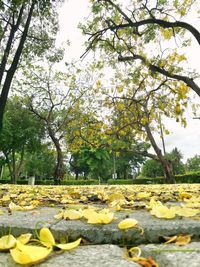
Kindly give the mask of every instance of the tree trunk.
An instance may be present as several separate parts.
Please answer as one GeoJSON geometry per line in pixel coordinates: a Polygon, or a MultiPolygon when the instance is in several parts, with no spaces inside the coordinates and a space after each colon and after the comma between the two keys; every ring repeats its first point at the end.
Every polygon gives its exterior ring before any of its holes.
{"type": "Polygon", "coordinates": [[[75,171],[75,180],[78,180],[79,176],[79,172],[77,171],[75,171]]]}
{"type": "Polygon", "coordinates": [[[61,148],[59,141],[58,137],[57,139],[53,131],[49,125],[48,128],[48,129],[49,135],[51,138],[56,148],[57,157],[57,161],[54,174],[54,181],[56,185],[60,184],[61,180],[62,179],[64,175],[63,160],[63,156],[61,148]]]}
{"type": "Polygon", "coordinates": [[[17,180],[17,176],[16,161],[15,156],[15,152],[13,149],[12,154],[12,167],[11,182],[12,184],[16,184],[17,180]]]}
{"type": "Polygon", "coordinates": [[[175,181],[173,173],[173,169],[172,165],[170,161],[164,158],[160,149],[157,145],[153,136],[150,129],[149,124],[146,124],[145,127],[146,132],[152,146],[153,147],[156,154],[163,168],[165,179],[167,184],[168,183],[175,183],[175,181]]]}
{"type": "Polygon", "coordinates": [[[17,49],[15,54],[11,65],[8,71],[7,72],[0,97],[0,132],[2,131],[3,123],[3,116],[7,100],[9,91],[11,86],[12,80],[17,69],[18,64],[22,53],[27,36],[34,8],[35,2],[33,2],[29,11],[28,15],[20,41],[17,49]]]}

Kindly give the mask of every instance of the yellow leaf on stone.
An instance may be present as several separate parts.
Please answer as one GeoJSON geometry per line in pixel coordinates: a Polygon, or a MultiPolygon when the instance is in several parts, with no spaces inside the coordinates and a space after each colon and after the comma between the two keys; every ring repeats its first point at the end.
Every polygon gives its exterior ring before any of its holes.
{"type": "Polygon", "coordinates": [[[131,256],[132,257],[140,257],[141,253],[141,249],[138,247],[132,247],[132,248],[128,250],[128,252],[131,256]]]}
{"type": "Polygon", "coordinates": [[[185,245],[191,242],[191,236],[189,235],[181,235],[177,237],[175,244],[181,246],[185,245]]]}
{"type": "Polygon", "coordinates": [[[22,209],[24,211],[26,211],[35,209],[36,206],[32,205],[27,205],[29,206],[23,206],[22,209]]]}
{"type": "Polygon", "coordinates": [[[27,234],[23,234],[18,237],[17,240],[21,242],[23,244],[27,244],[29,242],[32,235],[33,234],[28,233],[27,234]]]}
{"type": "Polygon", "coordinates": [[[194,209],[186,207],[185,207],[175,206],[177,207],[172,207],[171,210],[173,210],[177,215],[185,217],[191,217],[197,215],[199,212],[200,214],[200,209],[194,209]]]}
{"type": "Polygon", "coordinates": [[[55,215],[54,216],[55,219],[59,220],[63,218],[64,212],[62,210],[61,212],[55,215]]]}
{"type": "Polygon", "coordinates": [[[173,236],[169,238],[164,238],[166,239],[168,240],[163,244],[167,244],[174,243],[176,241],[177,237],[178,236],[173,236]]]}
{"type": "Polygon", "coordinates": [[[157,201],[155,197],[151,197],[149,204],[150,205],[146,205],[146,206],[147,209],[151,209],[155,206],[159,206],[163,204],[159,201],[157,201]]]}
{"type": "Polygon", "coordinates": [[[80,244],[81,240],[81,238],[79,238],[79,239],[73,242],[72,242],[65,244],[56,244],[55,246],[61,249],[62,250],[71,250],[75,248],[80,244]]]}
{"type": "Polygon", "coordinates": [[[108,214],[110,212],[109,209],[104,208],[104,210],[103,208],[100,212],[99,210],[99,214],[108,214]]]}
{"type": "Polygon", "coordinates": [[[8,195],[4,195],[1,200],[4,201],[10,201],[10,196],[8,195]]]}
{"type": "Polygon", "coordinates": [[[166,241],[165,244],[175,243],[177,245],[182,246],[187,244],[191,242],[191,236],[189,235],[180,235],[178,236],[173,236],[166,241]]]}
{"type": "Polygon", "coordinates": [[[4,213],[4,211],[2,210],[0,210],[0,215],[3,215],[4,213]]]}
{"type": "Polygon", "coordinates": [[[52,249],[52,247],[45,247],[33,246],[25,245],[18,241],[17,244],[17,246],[13,249],[10,250],[11,255],[14,261],[20,264],[25,265],[30,264],[34,264],[43,260],[51,253],[52,249]]]}
{"type": "Polygon", "coordinates": [[[182,200],[188,199],[192,198],[192,195],[186,192],[181,192],[178,197],[182,200]]]}
{"type": "Polygon", "coordinates": [[[173,218],[177,215],[176,214],[174,210],[163,205],[157,205],[159,206],[154,206],[150,212],[150,213],[158,218],[172,219],[173,218]]]}
{"type": "Polygon", "coordinates": [[[151,197],[151,193],[145,192],[141,192],[137,194],[137,198],[146,198],[151,197]]]}
{"type": "Polygon", "coordinates": [[[101,220],[99,214],[96,212],[92,212],[90,217],[88,214],[87,220],[88,219],[87,223],[92,224],[101,224],[101,220]]]}
{"type": "Polygon", "coordinates": [[[55,240],[51,232],[47,227],[43,227],[40,231],[39,235],[39,239],[42,245],[43,244],[45,247],[49,247],[47,248],[54,246],[55,244],[55,240]]]}
{"type": "Polygon", "coordinates": [[[84,218],[89,219],[91,217],[96,216],[97,212],[92,208],[87,208],[89,209],[84,209],[82,213],[84,218]]]}
{"type": "Polygon", "coordinates": [[[82,215],[82,211],[72,210],[74,209],[70,209],[65,211],[64,210],[63,217],[65,219],[76,220],[82,218],[83,214],[82,215]]]}
{"type": "Polygon", "coordinates": [[[134,227],[138,224],[138,221],[134,219],[130,218],[128,218],[123,220],[118,224],[118,228],[123,230],[128,229],[134,227]]]}
{"type": "Polygon", "coordinates": [[[114,220],[115,219],[114,217],[114,213],[99,213],[95,212],[97,213],[92,213],[91,216],[88,217],[88,222],[86,223],[93,224],[108,224],[114,220]]]}
{"type": "Polygon", "coordinates": [[[115,193],[111,194],[108,198],[109,203],[110,202],[118,200],[125,200],[125,198],[123,194],[119,193],[115,193]]]}
{"type": "Polygon", "coordinates": [[[22,207],[18,205],[14,204],[16,203],[10,202],[9,207],[10,210],[13,211],[21,211],[22,209],[22,207]]]}
{"type": "Polygon", "coordinates": [[[16,240],[14,236],[12,235],[6,235],[0,238],[0,250],[7,250],[13,248],[16,244],[16,240]]]}

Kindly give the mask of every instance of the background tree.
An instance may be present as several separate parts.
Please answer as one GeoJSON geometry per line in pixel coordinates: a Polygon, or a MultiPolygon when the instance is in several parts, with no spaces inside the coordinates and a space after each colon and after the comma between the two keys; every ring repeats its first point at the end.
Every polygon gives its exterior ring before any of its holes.
{"type": "Polygon", "coordinates": [[[164,173],[163,174],[163,170],[162,166],[159,161],[153,160],[154,159],[150,159],[146,161],[145,162],[142,167],[141,170],[141,172],[142,176],[147,177],[155,178],[156,177],[162,177],[164,173]]]}
{"type": "Polygon", "coordinates": [[[42,144],[39,149],[33,152],[33,151],[26,154],[23,170],[22,168],[22,175],[26,177],[27,175],[28,177],[33,176],[37,178],[35,179],[42,179],[40,180],[47,179],[53,179],[54,175],[56,160],[56,158],[55,151],[49,148],[49,144],[42,144]]]}
{"type": "Polygon", "coordinates": [[[1,91],[0,96],[0,132],[2,128],[3,115],[12,81],[21,60],[26,61],[25,65],[38,55],[41,55],[45,50],[50,48],[53,45],[58,28],[56,9],[56,4],[62,1],[53,1],[47,0],[41,1],[34,0],[30,1],[1,1],[0,10],[0,41],[1,45],[0,52],[0,87],[1,91]]]}
{"type": "MultiPolygon", "coordinates": [[[[110,113],[106,115],[110,124],[111,132],[116,135],[121,141],[125,136],[132,140],[129,144],[142,140],[150,143],[154,150],[155,154],[142,150],[140,154],[160,161],[163,167],[166,179],[169,182],[173,182],[173,167],[170,160],[164,156],[161,150],[158,146],[154,134],[156,132],[160,134],[160,116],[167,117],[180,121],[183,126],[186,126],[186,121],[184,117],[184,111],[187,106],[188,94],[187,88],[183,89],[180,84],[180,91],[173,87],[177,85],[171,82],[173,81],[166,79],[162,81],[162,77],[156,80],[149,76],[147,71],[139,67],[135,67],[133,71],[131,66],[122,65],[118,66],[115,65],[115,73],[110,81],[110,87],[105,87],[99,88],[104,96],[104,107],[110,109],[110,113]]],[[[169,133],[163,124],[163,129],[166,135],[169,133]]]]}
{"type": "MultiPolygon", "coordinates": [[[[175,19],[176,15],[181,20],[185,17],[187,8],[192,7],[194,2],[186,1],[181,5],[178,1],[145,1],[127,2],[107,0],[91,1],[91,8],[93,15],[92,19],[86,23],[82,27],[84,33],[90,35],[88,42],[88,48],[86,53],[91,49],[95,50],[100,48],[101,64],[110,66],[116,74],[115,79],[121,76],[121,81],[117,84],[113,81],[110,87],[116,86],[110,102],[118,108],[118,113],[124,123],[121,126],[121,133],[126,128],[130,128],[141,135],[145,133],[162,165],[168,181],[172,181],[173,172],[171,162],[162,153],[161,149],[157,146],[153,133],[156,129],[158,124],[158,114],[175,118],[186,126],[186,122],[183,116],[188,100],[188,87],[192,88],[196,93],[200,95],[200,90],[195,80],[197,77],[196,73],[187,70],[183,68],[183,64],[186,59],[184,53],[184,46],[188,44],[184,30],[189,31],[194,35],[197,41],[199,40],[199,32],[189,24],[180,22],[175,19]],[[167,49],[169,39],[176,40],[181,36],[181,39],[167,49]],[[122,72],[123,64],[119,64],[117,60],[124,64],[126,71],[122,72]],[[121,94],[115,94],[117,89],[121,94]],[[126,114],[129,113],[128,119],[126,114]],[[171,16],[171,11],[174,16],[171,16]]],[[[155,155],[148,155],[155,159],[155,155]]]]}
{"type": "MultiPolygon", "coordinates": [[[[145,162],[142,167],[141,172],[141,174],[145,177],[151,177],[153,178],[158,177],[162,177],[164,174],[162,166],[159,161],[158,161],[152,159],[145,161],[145,162]]],[[[182,155],[180,151],[176,148],[174,148],[171,152],[167,153],[166,152],[165,158],[169,160],[170,160],[171,163],[173,168],[173,173],[174,175],[181,174],[185,173],[185,170],[183,162],[181,161],[182,157],[182,155]]]]}
{"type": "Polygon", "coordinates": [[[24,90],[24,94],[26,94],[27,98],[26,104],[30,111],[44,123],[46,131],[55,148],[57,156],[57,162],[55,168],[54,180],[56,184],[59,184],[65,173],[64,158],[64,154],[63,150],[66,145],[64,137],[67,133],[67,129],[71,121],[73,121],[77,109],[79,111],[82,100],[82,97],[87,88],[81,87],[78,80],[73,72],[74,68],[69,67],[68,73],[64,73],[60,71],[56,71],[54,67],[55,63],[61,59],[62,55],[56,52],[46,59],[46,66],[35,65],[26,70],[19,83],[18,86],[24,90]]]}
{"type": "Polygon", "coordinates": [[[181,174],[185,173],[185,168],[184,163],[180,160],[182,160],[183,156],[179,150],[175,147],[171,152],[166,154],[165,157],[169,160],[171,161],[173,167],[173,171],[174,175],[181,174]]]}
{"type": "Polygon", "coordinates": [[[195,155],[194,157],[188,159],[186,164],[188,171],[200,171],[200,157],[199,155],[195,155]]]}
{"type": "Polygon", "coordinates": [[[0,135],[0,149],[5,157],[5,161],[9,169],[11,180],[12,183],[16,183],[24,165],[25,157],[27,153],[33,153],[41,146],[42,138],[44,138],[44,127],[36,117],[31,114],[27,108],[23,104],[23,100],[17,96],[13,96],[9,101],[6,109],[5,118],[5,125],[3,130],[0,135]]]}

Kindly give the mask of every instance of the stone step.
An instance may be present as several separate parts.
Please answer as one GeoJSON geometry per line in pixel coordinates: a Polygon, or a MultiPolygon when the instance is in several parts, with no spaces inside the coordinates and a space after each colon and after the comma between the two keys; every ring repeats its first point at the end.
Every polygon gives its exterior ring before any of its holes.
{"type": "MultiPolygon", "coordinates": [[[[141,266],[132,261],[126,260],[124,249],[119,247],[115,245],[88,245],[86,246],[80,246],[72,251],[64,252],[60,254],[53,253],[43,262],[36,265],[39,267],[57,267],[61,266],[82,267],[137,267],[141,266]]],[[[178,247],[174,245],[163,245],[155,244],[141,245],[140,247],[142,250],[142,257],[148,257],[150,256],[158,263],[159,267],[199,267],[200,259],[200,242],[194,242],[182,247],[178,247]]],[[[5,253],[1,252],[0,257],[0,267],[17,267],[21,266],[13,261],[9,253],[5,253]]]]}
{"type": "Polygon", "coordinates": [[[91,244],[116,244],[121,246],[128,245],[132,246],[136,245],[152,243],[160,243],[160,238],[163,236],[171,236],[179,234],[192,234],[192,241],[200,241],[200,222],[191,218],[176,218],[171,220],[163,219],[159,219],[152,216],[148,211],[142,210],[117,212],[115,216],[117,219],[111,223],[106,225],[95,225],[87,224],[86,220],[83,219],[79,220],[62,220],[58,221],[53,218],[58,212],[60,208],[40,207],[35,210],[23,212],[24,211],[13,211],[11,215],[6,212],[0,216],[0,235],[6,234],[11,230],[12,235],[17,236],[23,233],[31,232],[34,236],[36,228],[39,228],[44,225],[50,228],[56,240],[66,238],[66,240],[74,240],[81,237],[91,244]],[[137,219],[140,225],[144,230],[144,234],[141,235],[141,230],[134,228],[126,231],[118,229],[117,224],[126,217],[137,219]]]}

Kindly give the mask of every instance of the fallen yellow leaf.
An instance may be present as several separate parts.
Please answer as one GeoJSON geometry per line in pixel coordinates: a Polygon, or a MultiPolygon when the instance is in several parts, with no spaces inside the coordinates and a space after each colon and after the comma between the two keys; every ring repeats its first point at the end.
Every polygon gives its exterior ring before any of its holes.
{"type": "Polygon", "coordinates": [[[25,245],[18,241],[16,247],[10,250],[11,255],[14,261],[18,263],[23,265],[30,264],[34,264],[41,261],[47,257],[51,252],[52,251],[52,247],[43,247],[37,246],[25,245]]]}
{"type": "Polygon", "coordinates": [[[27,234],[23,234],[18,237],[17,240],[21,242],[23,244],[27,244],[29,242],[32,235],[33,234],[28,233],[27,234]]]}
{"type": "Polygon", "coordinates": [[[170,219],[174,218],[176,214],[174,210],[175,209],[171,209],[163,205],[155,205],[150,212],[150,213],[158,218],[161,218],[170,219]]]}
{"type": "Polygon", "coordinates": [[[118,228],[123,230],[128,229],[134,227],[138,224],[138,221],[134,219],[130,218],[128,218],[123,220],[118,224],[118,228]]]}
{"type": "Polygon", "coordinates": [[[150,193],[146,192],[139,192],[136,197],[141,199],[142,198],[146,198],[151,197],[152,194],[149,192],[150,193]]]}
{"type": "Polygon", "coordinates": [[[185,245],[191,242],[191,236],[189,235],[181,235],[177,237],[175,244],[181,246],[185,245]]]}
{"type": "Polygon", "coordinates": [[[112,221],[114,220],[114,214],[112,213],[108,213],[106,214],[102,213],[100,214],[96,212],[96,214],[93,213],[89,218],[88,216],[88,223],[91,224],[108,224],[112,221]]]}
{"type": "Polygon", "coordinates": [[[7,250],[13,248],[16,244],[16,240],[14,236],[10,234],[11,235],[6,235],[0,238],[0,250],[7,250]]]}
{"type": "Polygon", "coordinates": [[[55,240],[51,232],[47,227],[43,227],[40,231],[39,235],[39,239],[41,243],[42,244],[47,247],[49,247],[47,248],[51,247],[55,245],[55,240]]]}
{"type": "Polygon", "coordinates": [[[172,207],[171,210],[173,210],[175,213],[176,214],[180,216],[187,217],[191,217],[197,215],[199,212],[200,214],[200,209],[194,209],[187,207],[183,206],[185,207],[175,206],[177,207],[172,207]]]}
{"type": "Polygon", "coordinates": [[[80,244],[81,240],[81,238],[79,238],[79,239],[73,242],[68,243],[64,244],[56,244],[56,248],[57,247],[63,250],[71,250],[75,248],[80,244]]]}
{"type": "Polygon", "coordinates": [[[74,209],[70,209],[65,211],[64,210],[63,217],[65,219],[76,220],[82,218],[83,214],[82,215],[82,211],[72,210],[74,209]]]}

